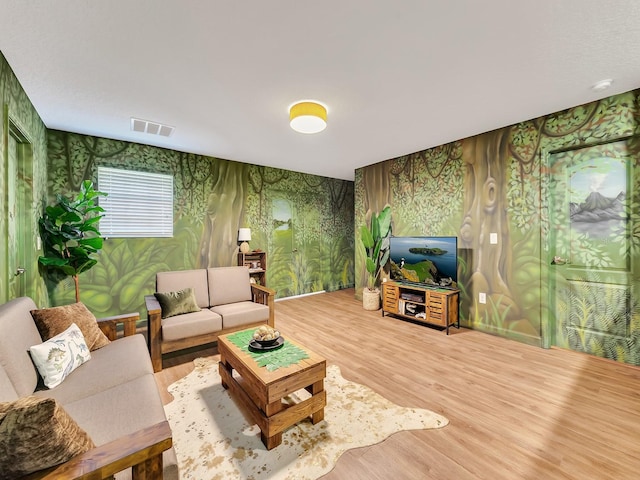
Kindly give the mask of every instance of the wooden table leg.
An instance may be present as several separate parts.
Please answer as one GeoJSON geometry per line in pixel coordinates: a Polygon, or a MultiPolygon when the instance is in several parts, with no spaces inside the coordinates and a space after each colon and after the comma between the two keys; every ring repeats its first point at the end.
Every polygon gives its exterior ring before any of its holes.
{"type": "MultiPolygon", "coordinates": [[[[282,432],[268,436],[265,432],[261,430],[261,439],[267,450],[271,450],[281,444],[282,440],[282,432]]],[[[267,419],[267,431],[269,428],[269,418],[282,411],[283,407],[282,400],[278,398],[278,400],[266,405],[265,409],[263,413],[267,419]]]]}
{"type": "Polygon", "coordinates": [[[282,432],[276,434],[271,436],[272,437],[267,437],[261,430],[261,439],[267,450],[270,450],[280,445],[282,441],[282,432]]]}
{"type": "MultiPolygon", "coordinates": [[[[314,395],[318,394],[324,390],[324,380],[320,380],[311,385],[310,390],[310,394],[314,395]]],[[[312,414],[312,424],[316,424],[324,419],[324,407],[319,410],[313,413],[312,414]]]]}
{"type": "Polygon", "coordinates": [[[221,384],[223,388],[228,389],[228,386],[224,379],[225,377],[222,372],[223,369],[232,375],[233,369],[233,367],[224,361],[224,360],[221,355],[221,359],[219,362],[219,371],[221,378],[221,384]]]}

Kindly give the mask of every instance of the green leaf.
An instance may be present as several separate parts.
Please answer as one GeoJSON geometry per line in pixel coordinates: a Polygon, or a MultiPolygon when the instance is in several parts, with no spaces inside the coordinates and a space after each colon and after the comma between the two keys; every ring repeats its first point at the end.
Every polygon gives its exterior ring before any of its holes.
{"type": "Polygon", "coordinates": [[[58,222],[73,223],[79,222],[83,219],[82,218],[77,212],[72,210],[73,211],[67,211],[58,217],[58,222]]]}
{"type": "Polygon", "coordinates": [[[54,266],[56,267],[66,265],[68,264],[68,260],[63,258],[57,257],[53,257],[49,256],[45,257],[41,255],[38,259],[39,263],[45,266],[54,266]]]}
{"type": "Polygon", "coordinates": [[[90,238],[84,238],[78,241],[79,245],[87,246],[97,250],[101,249],[103,246],[103,239],[100,237],[94,237],[90,238]]]}
{"type": "Polygon", "coordinates": [[[386,236],[381,239],[381,245],[380,250],[383,251],[388,250],[390,247],[390,236],[386,236]]]}
{"type": "Polygon", "coordinates": [[[379,240],[377,241],[376,242],[375,247],[372,255],[371,256],[372,259],[377,263],[378,260],[380,255],[381,246],[382,242],[379,240]]]}
{"type": "Polygon", "coordinates": [[[383,254],[382,259],[381,257],[380,262],[379,264],[381,268],[385,266],[389,259],[390,253],[389,249],[388,251],[387,249],[383,254]]]}
{"type": "Polygon", "coordinates": [[[87,260],[76,267],[76,273],[79,274],[84,272],[88,270],[94,266],[97,262],[97,260],[93,259],[87,259],[87,260]]]}
{"type": "Polygon", "coordinates": [[[386,237],[390,233],[391,223],[391,213],[390,206],[386,206],[380,213],[378,217],[379,231],[381,237],[386,237]]]}
{"type": "Polygon", "coordinates": [[[373,236],[371,232],[366,226],[362,226],[361,229],[361,240],[366,249],[371,248],[374,246],[374,240],[373,236]]]}
{"type": "Polygon", "coordinates": [[[59,205],[54,205],[56,206],[47,206],[45,210],[46,215],[54,220],[61,216],[65,214],[66,210],[64,209],[59,205]]]}
{"type": "Polygon", "coordinates": [[[372,213],[371,218],[371,231],[374,241],[380,237],[380,227],[378,217],[375,213],[372,213]]]}
{"type": "Polygon", "coordinates": [[[376,271],[376,265],[372,259],[368,257],[366,259],[366,268],[368,272],[372,275],[375,275],[376,271]]]}
{"type": "Polygon", "coordinates": [[[60,269],[62,272],[68,276],[73,276],[77,273],[75,268],[71,266],[67,265],[66,266],[62,266],[60,269]]]}

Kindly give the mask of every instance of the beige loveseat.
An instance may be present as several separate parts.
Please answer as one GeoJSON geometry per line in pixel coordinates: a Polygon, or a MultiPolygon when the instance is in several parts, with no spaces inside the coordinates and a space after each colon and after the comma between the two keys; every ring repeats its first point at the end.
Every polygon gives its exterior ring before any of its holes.
{"type": "MultiPolygon", "coordinates": [[[[112,342],[108,343],[93,323],[93,327],[107,344],[90,352],[90,358],[76,368],[55,388],[38,387],[39,375],[28,350],[44,341],[30,312],[38,308],[31,298],[21,297],[0,306],[0,401],[4,407],[26,400],[39,402],[40,397],[53,398],[81,429],[86,432],[96,447],[69,460],[45,475],[38,473],[27,478],[106,478],[117,472],[116,479],[128,478],[149,479],[178,479],[177,463],[172,444],[171,431],[165,416],[144,337],[135,333],[135,323],[139,315],[115,317],[97,322],[101,329],[112,342]],[[125,337],[116,339],[117,324],[124,324],[125,337]]],[[[0,455],[9,455],[5,449],[0,455]]]]}
{"type": "Polygon", "coordinates": [[[149,348],[154,371],[162,371],[162,355],[171,352],[216,341],[219,335],[254,326],[266,324],[274,327],[274,290],[250,282],[249,269],[243,266],[232,266],[156,273],[156,292],[163,293],[181,291],[188,288],[194,289],[198,311],[163,318],[161,306],[155,295],[146,295],[145,300],[147,312],[149,348]]]}

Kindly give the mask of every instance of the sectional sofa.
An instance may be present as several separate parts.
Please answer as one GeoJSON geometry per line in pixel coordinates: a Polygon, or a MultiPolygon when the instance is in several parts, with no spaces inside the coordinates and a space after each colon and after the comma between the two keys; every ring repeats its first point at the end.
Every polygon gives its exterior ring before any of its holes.
{"type": "Polygon", "coordinates": [[[49,350],[45,361],[55,359],[65,347],[59,334],[49,340],[55,348],[43,341],[40,324],[36,324],[32,311],[39,311],[31,298],[21,297],[0,306],[0,444],[0,478],[17,478],[9,471],[22,461],[35,466],[49,450],[56,451],[75,443],[89,442],[93,447],[48,471],[32,474],[29,478],[89,478],[108,478],[117,471],[115,479],[178,479],[177,461],[172,445],[171,432],[164,411],[144,337],[134,332],[139,315],[115,317],[98,322],[98,335],[108,334],[100,339],[101,346],[89,352],[90,340],[86,334],[76,350],[71,349],[74,369],[65,368],[64,373],[51,368],[54,374],[65,374],[60,384],[50,389],[42,385],[43,379],[33,360],[36,347],[45,345],[49,350]],[[125,337],[116,339],[118,324],[124,325],[125,337]],[[29,425],[38,413],[37,425],[29,425]],[[57,441],[65,445],[50,445],[57,441]]]}

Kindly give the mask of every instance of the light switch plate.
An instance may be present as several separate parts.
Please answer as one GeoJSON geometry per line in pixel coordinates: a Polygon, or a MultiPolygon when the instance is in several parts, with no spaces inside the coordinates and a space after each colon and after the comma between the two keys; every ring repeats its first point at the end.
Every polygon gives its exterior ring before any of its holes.
{"type": "Polygon", "coordinates": [[[493,232],[491,233],[490,234],[490,244],[497,244],[498,242],[498,237],[497,233],[493,232]]]}

